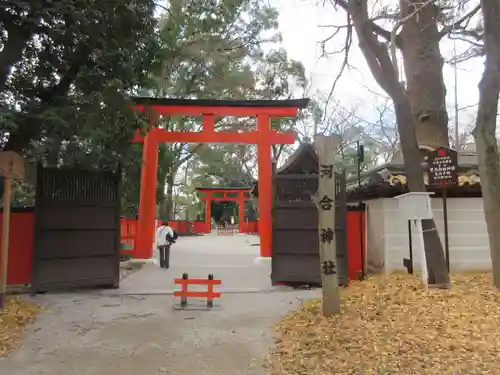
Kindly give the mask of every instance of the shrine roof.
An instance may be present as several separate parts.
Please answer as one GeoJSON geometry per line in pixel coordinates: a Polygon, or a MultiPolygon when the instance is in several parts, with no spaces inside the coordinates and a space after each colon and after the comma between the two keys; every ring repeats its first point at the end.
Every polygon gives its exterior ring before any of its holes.
{"type": "MultiPolygon", "coordinates": [[[[406,173],[403,161],[398,159],[398,161],[386,164],[361,174],[359,184],[356,176],[353,176],[348,179],[346,188],[348,201],[373,199],[382,198],[391,198],[408,192],[406,173]]],[[[458,153],[458,185],[447,189],[448,197],[481,197],[481,187],[476,154],[471,152],[463,151],[458,153]]],[[[442,189],[430,187],[428,184],[428,176],[425,170],[423,176],[427,191],[434,192],[434,196],[439,197],[442,193],[442,189]]]]}
{"type": "Polygon", "coordinates": [[[309,143],[302,143],[294,152],[276,172],[278,174],[303,174],[318,173],[318,160],[316,152],[313,145],[309,143]]]}
{"type": "Polygon", "coordinates": [[[309,103],[309,98],[282,100],[229,100],[207,99],[185,99],[163,98],[139,97],[129,97],[135,105],[145,105],[162,106],[166,107],[170,106],[201,107],[223,107],[268,108],[287,108],[285,107],[303,109],[307,107],[309,103]]]}

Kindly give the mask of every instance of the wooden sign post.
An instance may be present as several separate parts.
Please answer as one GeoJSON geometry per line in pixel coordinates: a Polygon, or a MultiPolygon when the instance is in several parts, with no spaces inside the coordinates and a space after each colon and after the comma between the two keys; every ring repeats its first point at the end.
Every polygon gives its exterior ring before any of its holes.
{"type": "Polygon", "coordinates": [[[9,243],[10,221],[10,211],[12,188],[12,179],[23,180],[25,176],[25,170],[24,159],[19,155],[10,151],[0,152],[0,178],[4,178],[3,207],[2,234],[0,265],[0,312],[4,310],[6,294],[7,284],[8,255],[9,243]]]}
{"type": "Polygon", "coordinates": [[[449,236],[448,223],[447,194],[447,189],[458,185],[458,152],[449,148],[442,147],[435,150],[428,158],[427,162],[429,167],[428,182],[430,187],[442,189],[443,216],[444,222],[445,253],[448,273],[450,272],[449,236]]]}
{"type": "Polygon", "coordinates": [[[335,234],[335,198],[336,194],[334,161],[336,157],[338,145],[336,136],[315,136],[315,147],[318,155],[319,169],[319,179],[317,195],[313,199],[317,205],[319,216],[318,230],[319,240],[320,265],[322,286],[322,312],[325,317],[340,313],[340,302],[335,234]]]}

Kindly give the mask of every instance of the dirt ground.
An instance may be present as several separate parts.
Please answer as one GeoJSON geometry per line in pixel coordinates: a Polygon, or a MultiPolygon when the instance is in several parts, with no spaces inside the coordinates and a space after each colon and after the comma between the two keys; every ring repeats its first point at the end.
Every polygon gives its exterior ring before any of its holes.
{"type": "Polygon", "coordinates": [[[0,375],[154,375],[158,374],[195,375],[229,374],[234,375],[262,375],[264,359],[273,343],[274,327],[285,313],[299,306],[302,299],[317,296],[315,291],[272,290],[269,286],[269,264],[255,264],[254,259],[258,254],[258,246],[252,246],[259,238],[247,236],[236,236],[232,238],[188,238],[180,240],[173,249],[171,270],[163,270],[154,265],[148,265],[125,279],[118,291],[105,291],[97,293],[51,294],[35,297],[35,302],[45,308],[34,325],[28,329],[22,347],[9,357],[0,359],[0,375]],[[201,301],[198,305],[200,309],[183,311],[173,310],[179,301],[171,295],[174,277],[179,277],[183,272],[202,277],[212,272],[223,281],[223,298],[212,311],[205,311],[201,301]]]}

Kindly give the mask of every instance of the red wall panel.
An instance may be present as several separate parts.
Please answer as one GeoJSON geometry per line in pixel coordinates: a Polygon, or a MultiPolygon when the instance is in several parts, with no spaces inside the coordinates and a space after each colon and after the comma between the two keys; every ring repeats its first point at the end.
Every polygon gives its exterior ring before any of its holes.
{"type": "MultiPolygon", "coordinates": [[[[9,238],[9,252],[7,278],[7,285],[22,285],[31,283],[32,263],[34,244],[34,226],[35,216],[34,212],[24,212],[20,213],[11,213],[11,218],[9,238]]],[[[0,213],[0,223],[3,218],[3,213],[0,213]]],[[[0,236],[2,236],[2,229],[0,224],[0,236]]]]}
{"type": "Polygon", "coordinates": [[[365,222],[365,212],[355,211],[348,211],[346,219],[347,231],[348,266],[348,278],[351,280],[357,280],[362,268],[362,259],[361,232],[363,233],[363,242],[366,243],[365,222]],[[360,215],[362,215],[361,229],[360,227],[360,215]]]}

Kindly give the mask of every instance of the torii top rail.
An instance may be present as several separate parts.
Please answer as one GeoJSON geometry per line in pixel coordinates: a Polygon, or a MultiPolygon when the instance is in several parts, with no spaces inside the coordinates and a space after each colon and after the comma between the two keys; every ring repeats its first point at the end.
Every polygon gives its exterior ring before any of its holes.
{"type": "Polygon", "coordinates": [[[270,257],[272,252],[271,246],[272,222],[271,212],[272,206],[272,177],[271,144],[293,144],[295,140],[295,133],[280,133],[270,128],[270,117],[295,117],[299,109],[307,108],[310,99],[286,100],[204,100],[182,99],[162,99],[138,97],[132,99],[135,109],[147,114],[150,125],[148,129],[138,130],[132,141],[144,143],[142,160],[139,223],[136,246],[134,257],[146,259],[151,258],[153,254],[153,241],[155,229],[156,191],[158,160],[158,144],[162,142],[258,144],[259,215],[260,247],[262,257],[270,257]],[[160,119],[162,115],[202,116],[203,131],[197,132],[190,132],[168,131],[154,126],[160,119]],[[257,117],[257,130],[245,133],[236,131],[215,131],[215,118],[224,116],[245,117],[257,117]]]}

